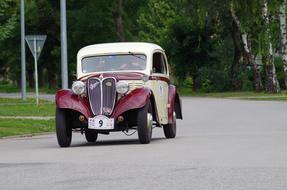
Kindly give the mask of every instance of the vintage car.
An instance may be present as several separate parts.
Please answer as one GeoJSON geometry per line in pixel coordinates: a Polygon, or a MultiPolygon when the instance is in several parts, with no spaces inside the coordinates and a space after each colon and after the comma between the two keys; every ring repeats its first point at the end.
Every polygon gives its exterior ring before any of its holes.
{"type": "Polygon", "coordinates": [[[72,85],[72,89],[63,89],[58,91],[56,95],[56,129],[58,144],[62,147],[66,147],[70,146],[72,137],[72,131],[79,131],[84,134],[88,142],[95,142],[99,134],[108,134],[115,131],[121,131],[127,133],[131,130],[137,130],[139,142],[143,144],[148,144],[152,137],[152,129],[155,127],[162,127],[166,138],[174,138],[176,135],[176,119],[182,119],[181,102],[175,86],[170,83],[168,62],[164,51],[160,46],[150,43],[135,43],[114,43],[98,44],[85,47],[80,50],[77,55],[77,79],[72,85]]]}

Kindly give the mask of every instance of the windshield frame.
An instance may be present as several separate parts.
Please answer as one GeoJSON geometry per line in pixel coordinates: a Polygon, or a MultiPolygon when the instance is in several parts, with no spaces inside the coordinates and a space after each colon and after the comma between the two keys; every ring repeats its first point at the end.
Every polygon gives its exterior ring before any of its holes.
{"type": "Polygon", "coordinates": [[[148,66],[148,55],[147,57],[146,53],[140,52],[124,52],[122,53],[112,53],[102,54],[98,54],[83,56],[81,59],[80,65],[81,65],[80,69],[81,73],[85,74],[98,73],[106,73],[123,72],[145,72],[147,70],[148,66]],[[121,56],[123,55],[129,55],[138,59],[140,59],[140,58],[136,56],[141,55],[143,55],[145,58],[145,68],[141,70],[137,69],[131,70],[113,70],[101,71],[83,72],[83,60],[90,57],[110,56],[121,56]]]}

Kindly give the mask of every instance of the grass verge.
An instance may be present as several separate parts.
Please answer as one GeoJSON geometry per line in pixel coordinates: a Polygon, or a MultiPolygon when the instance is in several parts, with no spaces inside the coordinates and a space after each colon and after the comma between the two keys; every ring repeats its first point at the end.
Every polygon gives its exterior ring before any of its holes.
{"type": "Polygon", "coordinates": [[[180,93],[183,96],[202,97],[221,98],[236,99],[247,100],[251,100],[270,101],[287,101],[287,94],[286,92],[282,92],[277,94],[266,93],[262,92],[259,93],[255,92],[226,92],[210,93],[192,92],[188,92],[186,90],[180,91],[180,93]]]}
{"type": "MultiPolygon", "coordinates": [[[[12,93],[21,92],[21,88],[17,87],[13,86],[15,85],[7,84],[1,84],[0,82],[0,92],[5,93],[12,93]]],[[[44,87],[40,87],[42,88],[39,88],[39,92],[44,93],[51,94],[55,94],[57,90],[58,89],[44,87]]],[[[31,88],[29,88],[28,87],[27,92],[35,92],[35,89],[31,88]]]]}
{"type": "MultiPolygon", "coordinates": [[[[41,100],[39,106],[37,106],[34,99],[28,99],[24,101],[20,99],[4,98],[0,98],[0,116],[40,116],[44,117],[49,116],[55,116],[55,104],[52,102],[41,100]]],[[[19,119],[12,119],[0,119],[0,138],[3,137],[13,136],[20,135],[33,135],[41,133],[50,132],[54,131],[55,125],[55,119],[45,120],[19,119]]]]}
{"type": "Polygon", "coordinates": [[[0,116],[54,116],[55,114],[55,104],[52,102],[41,100],[39,106],[36,105],[35,100],[36,99],[28,99],[24,101],[20,99],[4,98],[0,98],[0,116]]]}
{"type": "Polygon", "coordinates": [[[3,137],[21,135],[35,135],[41,133],[49,132],[53,132],[55,127],[55,121],[54,119],[48,120],[39,120],[19,119],[16,120],[14,119],[3,120],[4,119],[0,120],[0,138],[3,137]]]}

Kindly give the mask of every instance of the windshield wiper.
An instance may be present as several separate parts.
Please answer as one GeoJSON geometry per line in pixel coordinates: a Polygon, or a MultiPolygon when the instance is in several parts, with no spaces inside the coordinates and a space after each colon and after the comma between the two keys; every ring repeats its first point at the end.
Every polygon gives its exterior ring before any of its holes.
{"type": "Polygon", "coordinates": [[[145,59],[137,55],[132,52],[129,51],[128,53],[133,56],[137,58],[145,61],[145,59]]]}

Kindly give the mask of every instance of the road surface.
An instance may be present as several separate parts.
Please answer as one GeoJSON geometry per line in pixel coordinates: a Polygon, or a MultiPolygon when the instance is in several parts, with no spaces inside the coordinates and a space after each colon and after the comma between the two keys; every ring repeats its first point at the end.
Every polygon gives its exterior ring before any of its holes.
{"type": "Polygon", "coordinates": [[[115,133],[109,136],[100,135],[97,143],[86,144],[84,137],[79,134],[73,136],[72,148],[58,148],[54,134],[27,138],[0,139],[0,189],[7,190],[19,189],[23,190],[44,189],[52,190],[57,189],[63,189],[76,190],[80,189],[115,190],[121,189],[142,190],[192,189],[197,190],[287,190],[287,102],[269,102],[198,98],[183,98],[183,104],[184,121],[178,121],[178,136],[174,139],[165,139],[162,129],[154,129],[153,134],[153,141],[147,145],[142,145],[138,143],[136,134],[128,138],[121,133],[115,133]]]}

